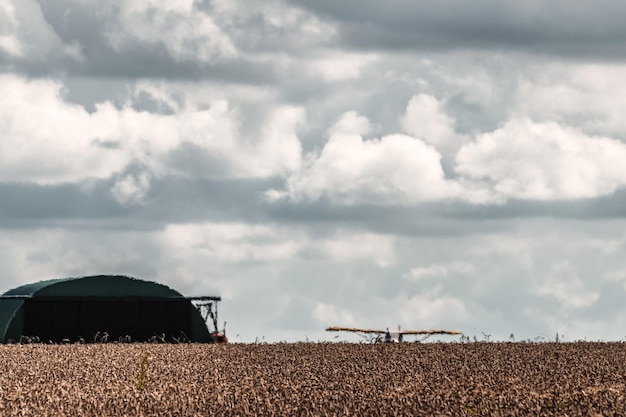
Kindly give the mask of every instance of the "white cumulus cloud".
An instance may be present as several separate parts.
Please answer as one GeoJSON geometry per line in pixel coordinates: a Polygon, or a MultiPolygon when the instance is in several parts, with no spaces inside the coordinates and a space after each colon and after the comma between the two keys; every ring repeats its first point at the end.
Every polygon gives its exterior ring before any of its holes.
{"type": "Polygon", "coordinates": [[[599,63],[570,65],[557,64],[543,65],[521,79],[513,105],[515,112],[528,116],[535,120],[541,120],[571,123],[588,133],[618,137],[623,140],[626,123],[622,110],[626,105],[626,86],[623,82],[623,76],[626,66],[616,64],[610,65],[599,63]]]}
{"type": "MultiPolygon", "coordinates": [[[[0,80],[0,151],[0,182],[29,182],[41,184],[74,183],[96,178],[105,179],[121,172],[133,162],[139,163],[151,175],[185,175],[190,172],[199,177],[239,178],[266,177],[282,174],[299,168],[301,161],[301,150],[296,128],[304,118],[304,111],[295,107],[283,106],[270,110],[261,122],[258,135],[246,138],[240,129],[243,122],[236,108],[232,108],[226,100],[219,99],[201,107],[188,102],[173,114],[167,115],[136,110],[129,106],[118,108],[108,101],[96,104],[94,112],[89,113],[82,107],[64,100],[61,82],[46,80],[29,80],[13,75],[1,75],[0,80]],[[191,148],[190,155],[174,158],[186,146],[191,148]],[[191,172],[188,162],[190,158],[197,163],[191,172]]],[[[118,181],[113,192],[118,200],[128,202],[129,196],[145,194],[150,182],[146,177],[127,177],[118,181]]]]}
{"type": "Polygon", "coordinates": [[[324,326],[336,325],[337,322],[344,326],[355,326],[357,322],[355,315],[350,311],[344,308],[339,307],[332,304],[322,302],[318,302],[315,307],[312,313],[313,318],[321,325],[324,326]]]}
{"type": "Polygon", "coordinates": [[[179,60],[196,60],[207,62],[216,58],[232,56],[236,54],[236,48],[229,38],[208,14],[204,13],[196,7],[196,1],[190,0],[167,2],[148,0],[120,1],[116,8],[109,7],[108,10],[115,10],[114,20],[108,25],[107,37],[116,49],[122,49],[129,40],[151,45],[163,45],[172,57],[179,60]]]}
{"type": "Polygon", "coordinates": [[[379,204],[407,204],[451,197],[457,192],[454,184],[445,180],[440,160],[440,155],[434,148],[423,141],[406,135],[397,134],[384,136],[379,139],[366,139],[362,136],[369,130],[370,124],[368,119],[355,112],[349,112],[344,114],[330,130],[330,137],[319,154],[310,155],[303,168],[290,176],[287,183],[287,190],[282,193],[274,192],[268,196],[276,198],[284,195],[295,201],[312,201],[322,198],[327,198],[334,202],[342,204],[372,203],[379,204]]]}
{"type": "Polygon", "coordinates": [[[453,261],[453,262],[442,264],[434,264],[424,267],[416,267],[411,269],[408,273],[403,275],[403,278],[414,281],[420,281],[430,279],[442,279],[446,278],[451,274],[475,274],[475,268],[471,263],[458,261],[453,261]]]}
{"type": "Polygon", "coordinates": [[[10,181],[33,182],[45,184],[74,181],[87,178],[103,178],[120,169],[128,162],[129,155],[115,146],[99,146],[101,117],[97,114],[91,115],[81,107],[64,102],[61,96],[61,86],[57,83],[44,80],[29,81],[10,75],[2,75],[0,79],[0,115],[0,181],[10,181]]]}
{"type": "Polygon", "coordinates": [[[0,54],[3,52],[14,58],[32,62],[45,62],[51,59],[67,56],[78,62],[82,59],[82,53],[79,46],[75,42],[65,43],[46,19],[38,2],[31,0],[0,0],[0,54]]]}
{"type": "Polygon", "coordinates": [[[143,172],[135,175],[131,174],[126,175],[122,178],[115,182],[111,192],[115,199],[122,205],[132,205],[140,203],[145,196],[150,186],[150,179],[149,174],[143,172]]]}
{"type": "Polygon", "coordinates": [[[471,181],[484,181],[484,185],[498,198],[534,199],[542,200],[590,198],[611,193],[626,184],[626,144],[610,138],[589,136],[577,130],[552,122],[536,123],[526,119],[510,121],[497,130],[479,135],[475,142],[464,146],[458,153],[456,172],[471,181]]]}
{"type": "Polygon", "coordinates": [[[437,148],[440,152],[453,153],[467,140],[455,132],[455,119],[446,113],[441,103],[433,96],[426,94],[417,94],[410,99],[405,112],[400,119],[403,129],[409,134],[437,148]]]}
{"type": "Polygon", "coordinates": [[[539,295],[553,298],[565,308],[574,309],[590,306],[599,299],[599,294],[591,288],[580,278],[572,265],[567,261],[563,261],[553,266],[547,274],[542,278],[541,283],[536,285],[535,292],[539,295]]]}
{"type": "Polygon", "coordinates": [[[413,328],[417,330],[429,329],[439,327],[447,328],[453,323],[458,323],[463,321],[467,313],[467,308],[463,300],[453,296],[442,294],[439,288],[436,288],[423,293],[412,295],[402,293],[388,300],[377,300],[381,307],[391,315],[395,314],[403,328],[413,328]]]}

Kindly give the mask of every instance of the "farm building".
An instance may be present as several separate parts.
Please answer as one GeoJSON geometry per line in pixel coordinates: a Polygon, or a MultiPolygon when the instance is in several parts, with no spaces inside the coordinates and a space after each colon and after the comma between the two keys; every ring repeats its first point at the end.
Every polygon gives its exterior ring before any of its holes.
{"type": "Polygon", "coordinates": [[[17,287],[0,296],[0,342],[18,341],[24,337],[35,337],[42,341],[58,342],[83,340],[87,342],[124,340],[141,341],[157,340],[168,341],[180,340],[211,343],[217,335],[217,303],[220,297],[185,297],[180,293],[164,285],[125,276],[100,275],[42,281],[17,287]],[[207,320],[210,316],[215,330],[208,330],[207,320]]]}

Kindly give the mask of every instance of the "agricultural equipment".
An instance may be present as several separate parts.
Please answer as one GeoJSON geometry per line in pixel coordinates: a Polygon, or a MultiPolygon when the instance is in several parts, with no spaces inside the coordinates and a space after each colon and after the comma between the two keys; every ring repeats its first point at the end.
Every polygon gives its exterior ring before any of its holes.
{"type": "Polygon", "coordinates": [[[404,336],[412,335],[415,336],[424,335],[420,340],[424,340],[433,335],[458,335],[463,333],[451,330],[436,330],[432,329],[426,330],[402,330],[399,324],[397,330],[398,331],[390,331],[388,327],[386,330],[355,328],[341,327],[330,327],[326,328],[326,331],[339,331],[355,333],[365,338],[368,342],[375,343],[381,342],[388,343],[400,343],[404,341],[404,336]]]}
{"type": "Polygon", "coordinates": [[[228,342],[226,334],[226,322],[225,320],[221,331],[218,327],[218,303],[222,299],[219,297],[193,297],[194,305],[200,313],[205,321],[210,332],[211,336],[213,342],[223,344],[228,342]]]}

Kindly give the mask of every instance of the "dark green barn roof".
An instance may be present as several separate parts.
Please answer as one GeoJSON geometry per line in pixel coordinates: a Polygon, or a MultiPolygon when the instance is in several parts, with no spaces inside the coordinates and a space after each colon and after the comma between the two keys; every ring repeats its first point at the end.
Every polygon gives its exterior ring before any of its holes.
{"type": "Polygon", "coordinates": [[[95,276],[62,278],[36,282],[24,285],[5,292],[2,296],[53,297],[157,297],[181,297],[182,294],[162,284],[119,275],[99,275],[95,276]]]}
{"type": "MultiPolygon", "coordinates": [[[[0,343],[5,342],[10,338],[14,339],[24,332],[25,320],[25,302],[40,300],[84,300],[100,300],[108,300],[112,302],[126,300],[150,300],[182,302],[188,302],[190,311],[192,326],[191,330],[196,336],[194,341],[210,341],[210,335],[205,323],[199,312],[191,305],[191,298],[186,298],[180,293],[162,284],[119,275],[96,275],[98,276],[74,277],[41,281],[20,286],[6,292],[0,296],[0,343]]],[[[198,297],[194,299],[206,299],[220,301],[220,297],[198,297]]]]}

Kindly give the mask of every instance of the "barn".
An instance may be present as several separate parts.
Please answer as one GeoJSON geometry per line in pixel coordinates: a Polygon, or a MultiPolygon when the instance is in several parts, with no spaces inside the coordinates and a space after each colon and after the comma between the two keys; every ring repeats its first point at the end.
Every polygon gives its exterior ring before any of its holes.
{"type": "Polygon", "coordinates": [[[44,342],[107,341],[186,341],[211,343],[217,334],[217,303],[221,297],[208,296],[196,297],[185,297],[180,293],[162,284],[119,275],[100,275],[93,276],[57,279],[37,282],[21,286],[8,291],[0,297],[0,342],[7,343],[27,337],[44,342]],[[207,326],[210,317],[215,328],[210,330],[207,326]]]}

